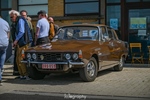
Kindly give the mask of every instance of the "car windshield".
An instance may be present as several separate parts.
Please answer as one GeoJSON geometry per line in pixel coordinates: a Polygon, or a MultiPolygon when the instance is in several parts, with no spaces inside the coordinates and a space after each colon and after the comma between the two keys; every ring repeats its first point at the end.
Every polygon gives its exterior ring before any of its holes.
{"type": "Polygon", "coordinates": [[[87,26],[89,27],[85,26],[87,27],[83,26],[70,26],[68,27],[62,27],[59,31],[57,37],[57,39],[70,40],[74,40],[72,39],[76,40],[74,39],[79,40],[98,40],[98,27],[93,27],[89,26],[91,27],[87,26]]]}

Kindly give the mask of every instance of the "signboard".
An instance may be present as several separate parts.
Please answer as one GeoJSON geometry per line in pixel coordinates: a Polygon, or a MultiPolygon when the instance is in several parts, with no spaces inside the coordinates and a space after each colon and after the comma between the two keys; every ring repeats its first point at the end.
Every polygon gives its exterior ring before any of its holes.
{"type": "Polygon", "coordinates": [[[139,35],[146,36],[146,30],[138,30],[138,37],[139,35]]]}
{"type": "Polygon", "coordinates": [[[116,30],[118,30],[118,19],[114,18],[112,19],[110,19],[110,27],[116,30]]]}
{"type": "Polygon", "coordinates": [[[146,17],[142,17],[140,18],[130,18],[130,29],[146,29],[146,17]]]}

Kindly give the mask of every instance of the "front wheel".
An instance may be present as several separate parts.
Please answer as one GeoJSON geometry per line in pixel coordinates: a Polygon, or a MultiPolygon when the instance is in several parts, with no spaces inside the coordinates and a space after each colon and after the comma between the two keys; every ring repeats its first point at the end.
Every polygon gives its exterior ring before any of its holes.
{"type": "Polygon", "coordinates": [[[123,70],[124,62],[124,57],[121,57],[118,65],[114,66],[114,70],[117,71],[122,71],[123,70]]]}
{"type": "Polygon", "coordinates": [[[32,67],[27,67],[28,72],[29,76],[30,77],[35,80],[39,80],[44,78],[46,75],[47,74],[42,73],[35,68],[36,67],[30,66],[32,67]]]}
{"type": "Polygon", "coordinates": [[[80,69],[79,72],[80,76],[84,81],[89,82],[94,81],[96,79],[98,70],[98,66],[95,58],[93,56],[89,61],[87,65],[85,67],[80,69]]]}

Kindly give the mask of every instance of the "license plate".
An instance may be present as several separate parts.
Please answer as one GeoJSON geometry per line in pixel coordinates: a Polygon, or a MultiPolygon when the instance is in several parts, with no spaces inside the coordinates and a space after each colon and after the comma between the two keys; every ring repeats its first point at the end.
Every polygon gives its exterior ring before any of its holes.
{"type": "Polygon", "coordinates": [[[42,69],[56,69],[56,64],[42,64],[42,69]]]}

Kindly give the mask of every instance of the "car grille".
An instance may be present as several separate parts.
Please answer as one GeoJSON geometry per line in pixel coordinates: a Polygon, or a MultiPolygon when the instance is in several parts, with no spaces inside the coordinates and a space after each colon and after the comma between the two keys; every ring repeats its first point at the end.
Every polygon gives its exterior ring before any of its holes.
{"type": "Polygon", "coordinates": [[[62,61],[62,54],[58,53],[38,53],[37,56],[38,59],[36,60],[41,61],[47,62],[50,61],[62,61]]]}

